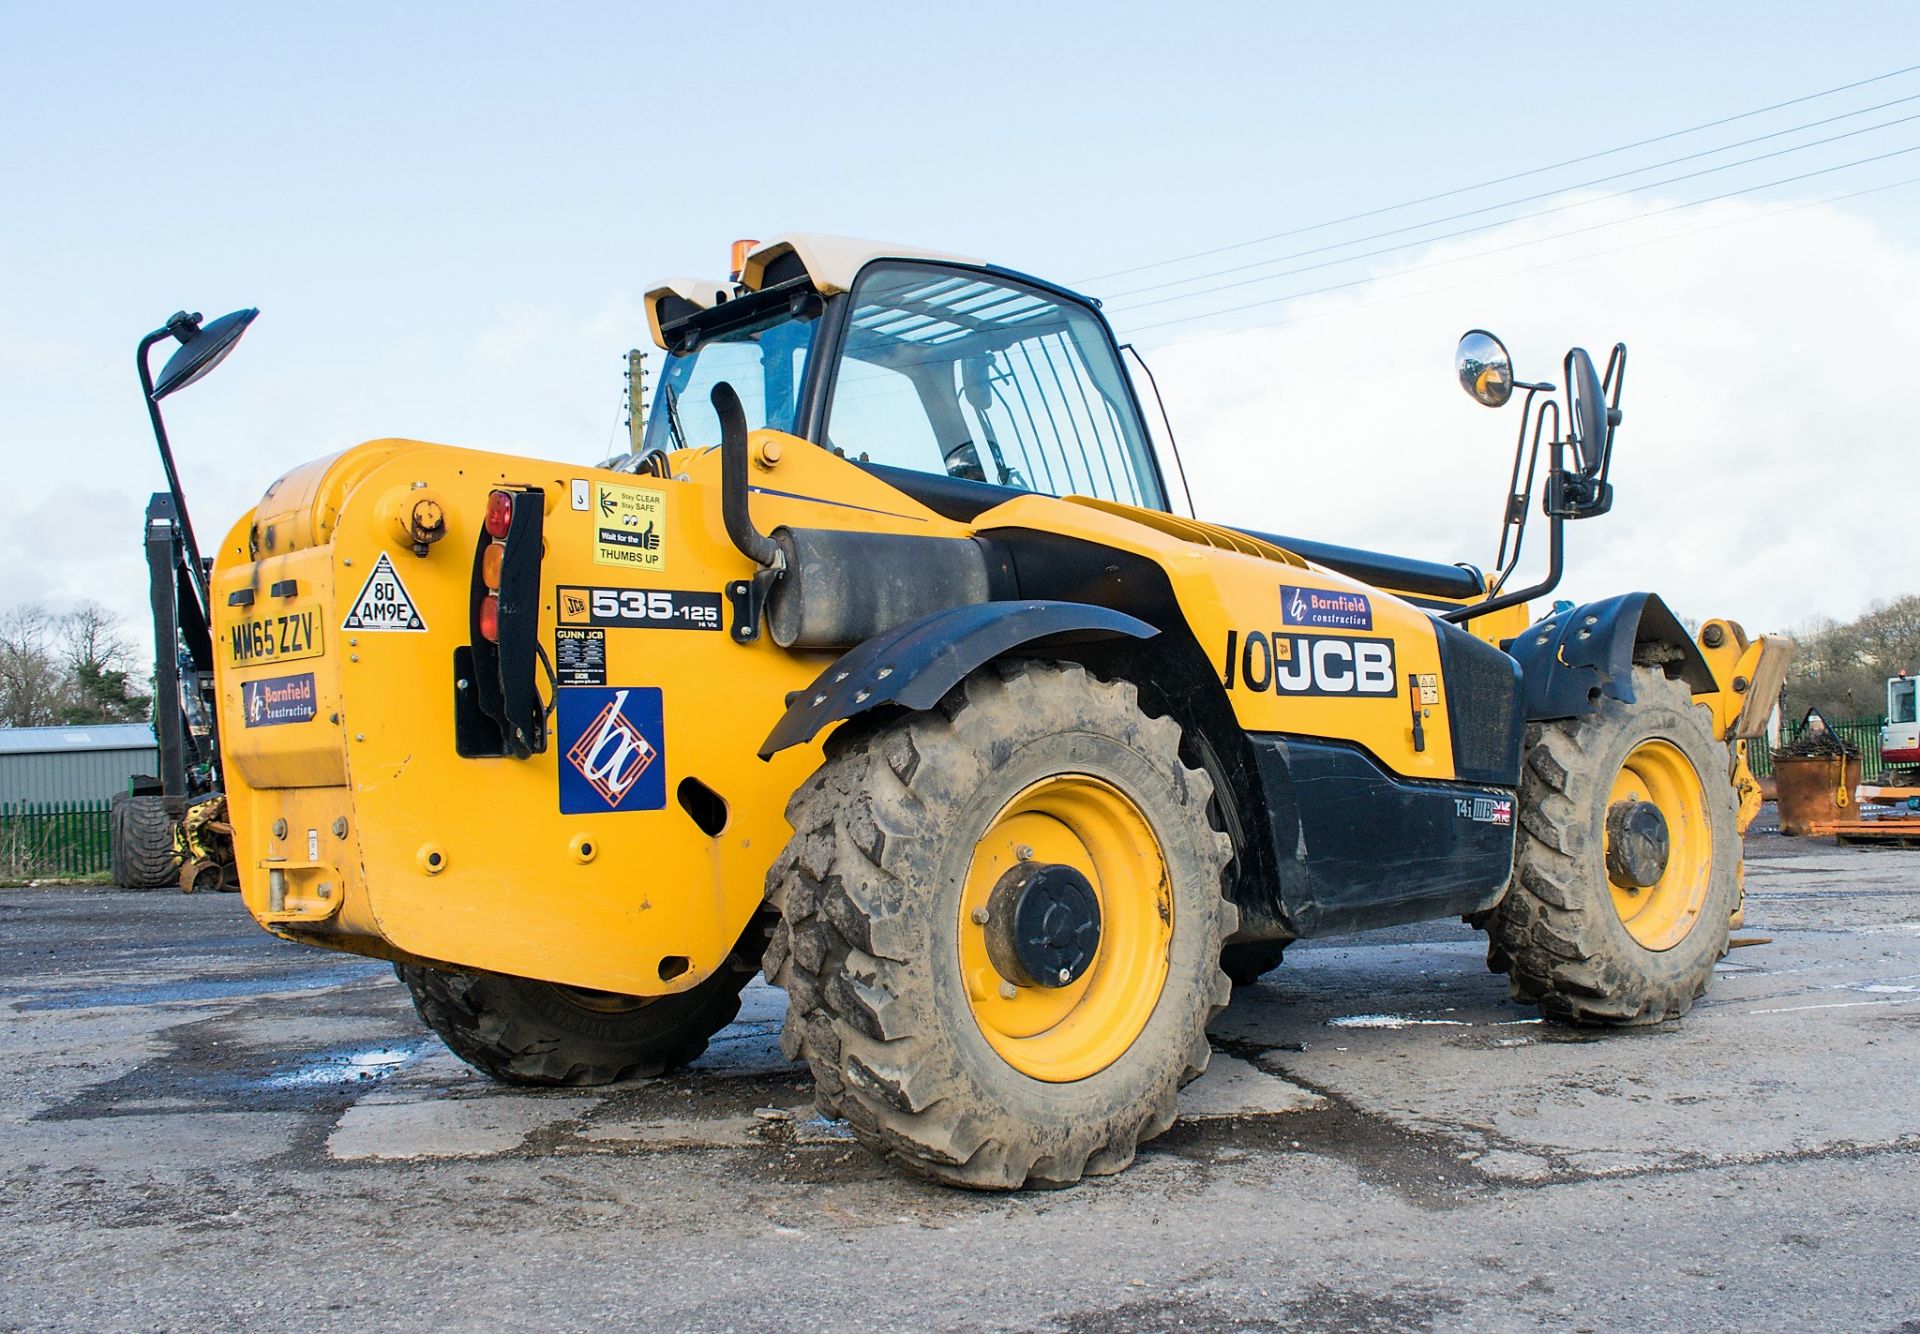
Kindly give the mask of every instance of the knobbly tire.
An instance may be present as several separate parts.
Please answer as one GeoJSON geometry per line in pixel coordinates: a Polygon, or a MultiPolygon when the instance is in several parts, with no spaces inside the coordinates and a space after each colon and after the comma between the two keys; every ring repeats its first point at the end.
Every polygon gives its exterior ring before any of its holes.
{"type": "Polygon", "coordinates": [[[810,1062],[820,1109],[847,1120],[860,1140],[889,1160],[944,1183],[987,1190],[1063,1184],[1127,1167],[1140,1145],[1173,1123],[1177,1089],[1207,1066],[1206,1023],[1230,998],[1220,952],[1238,917],[1222,892],[1231,843],[1210,821],[1211,780],[1181,760],[1178,724],[1143,713],[1131,683],[1102,680],[1078,666],[1011,660],[976,671],[929,712],[843,729],[828,741],[827,759],[787,806],[793,837],[768,874],[768,902],[779,914],[762,968],[789,996],[782,1046],[810,1062]],[[1000,896],[1007,885],[1074,882],[1079,865],[1098,902],[1097,938],[1072,982],[1013,984],[985,941],[989,922],[1026,920],[1000,896]]]}
{"type": "Polygon", "coordinates": [[[511,976],[462,972],[396,963],[394,972],[408,989],[418,1016],[463,1060],[498,1081],[533,1086],[591,1086],[654,1076],[698,1058],[711,1037],[732,1022],[740,1007],[739,994],[756,970],[754,962],[735,952],[711,976],[689,991],[653,998],[615,995],[511,976]]]}
{"type": "Polygon", "coordinates": [[[1603,698],[1590,716],[1529,726],[1520,794],[1515,873],[1509,892],[1488,918],[1490,969],[1508,972],[1514,1000],[1537,1006],[1549,1018],[1575,1023],[1625,1025],[1656,1023],[1683,1015],[1710,984],[1715,963],[1727,952],[1730,919],[1738,900],[1739,839],[1727,746],[1713,738],[1706,709],[1695,706],[1685,685],[1650,667],[1634,667],[1634,704],[1603,698]],[[1633,840],[1627,820],[1636,802],[1660,807],[1670,845],[1665,861],[1631,866],[1633,840]],[[1656,865],[1662,868],[1658,880],[1643,886],[1656,865]]]}
{"type": "Polygon", "coordinates": [[[114,797],[110,805],[110,867],[115,884],[128,889],[153,889],[177,886],[180,864],[176,841],[176,821],[168,811],[165,797],[122,794],[114,797]]]}
{"type": "Polygon", "coordinates": [[[1229,944],[1222,950],[1221,967],[1236,989],[1253,986],[1267,973],[1278,967],[1282,962],[1286,941],[1250,941],[1229,944]]]}

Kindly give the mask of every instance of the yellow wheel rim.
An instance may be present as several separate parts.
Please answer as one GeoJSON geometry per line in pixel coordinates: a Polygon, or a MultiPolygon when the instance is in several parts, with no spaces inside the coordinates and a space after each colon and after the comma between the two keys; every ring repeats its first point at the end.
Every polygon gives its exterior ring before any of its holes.
{"type": "MultiPolygon", "coordinates": [[[[1669,853],[1664,871],[1652,885],[1641,887],[1622,882],[1608,871],[1613,907],[1634,940],[1650,951],[1668,950],[1685,938],[1696,922],[1707,899],[1712,870],[1712,845],[1703,782],[1686,756],[1672,742],[1650,738],[1630,752],[1614,780],[1608,798],[1608,809],[1623,801],[1640,801],[1656,805],[1667,824],[1669,853]]],[[[1603,846],[1603,866],[1607,865],[1610,848],[1603,846]]]]}
{"type": "Polygon", "coordinates": [[[1090,776],[1068,774],[1047,778],[1024,789],[995,816],[974,850],[959,907],[959,961],[972,1014],[986,1040],[1010,1066],[1033,1079],[1066,1083],[1095,1075],[1120,1057],[1147,1026],[1164,988],[1173,928],[1173,902],[1166,864],[1153,829],[1135,804],[1110,783],[1090,776]],[[979,921],[1000,878],[1023,861],[1071,865],[1089,881],[1100,908],[1100,935],[1092,961],[1077,979],[1063,987],[1017,986],[1002,976],[990,958],[984,924],[979,921]]]}

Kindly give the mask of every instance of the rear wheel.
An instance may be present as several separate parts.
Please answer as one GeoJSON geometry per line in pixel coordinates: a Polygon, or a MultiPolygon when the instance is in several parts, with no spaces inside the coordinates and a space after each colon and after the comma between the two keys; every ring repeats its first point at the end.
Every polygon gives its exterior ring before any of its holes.
{"type": "Polygon", "coordinates": [[[1098,680],[1076,665],[1000,663],[965,680],[935,710],[835,740],[829,758],[788,805],[794,836],[769,875],[769,902],[781,912],[764,967],[790,998],[783,1043],[811,1063],[822,1110],[845,1117],[865,1144],[909,1168],[947,1183],[991,1190],[1064,1183],[1125,1168],[1141,1143],[1172,1124],[1177,1089],[1207,1065],[1206,1021],[1229,999],[1220,950],[1238,915],[1222,894],[1229,842],[1209,824],[1210,779],[1181,761],[1178,724],[1142,713],[1131,684],[1098,680]]]}
{"type": "Polygon", "coordinates": [[[110,806],[110,866],[115,885],[133,889],[154,889],[176,885],[180,863],[176,842],[176,822],[163,796],[116,795],[110,806]]]}
{"type": "Polygon", "coordinates": [[[1605,699],[1586,717],[1529,726],[1513,884],[1489,920],[1489,966],[1509,973],[1514,999],[1536,1005],[1550,1017],[1581,1023],[1644,1024],[1680,1016],[1707,989],[1716,962],[1726,953],[1731,916],[1738,902],[1737,798],[1727,774],[1728,749],[1712,737],[1707,710],[1694,705],[1686,687],[1653,667],[1634,668],[1634,704],[1605,699]]]}
{"type": "Polygon", "coordinates": [[[753,964],[735,953],[710,977],[686,992],[650,998],[578,988],[532,979],[395,964],[395,973],[408,988],[418,1015],[458,1056],[492,1078],[509,1083],[542,1086],[589,1086],[657,1075],[701,1056],[711,1037],[732,1022],[740,1007],[739,994],[756,970],[753,964]]]}

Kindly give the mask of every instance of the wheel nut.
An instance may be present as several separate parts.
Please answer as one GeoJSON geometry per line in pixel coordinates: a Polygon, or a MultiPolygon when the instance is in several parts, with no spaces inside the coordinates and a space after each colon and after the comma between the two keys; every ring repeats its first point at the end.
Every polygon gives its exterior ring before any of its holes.
{"type": "Polygon", "coordinates": [[[1062,968],[1057,972],[1057,977],[1060,985],[1064,986],[1070,983],[1073,979],[1073,975],[1071,970],[1066,968],[1062,968]]]}
{"type": "Polygon", "coordinates": [[[987,924],[990,919],[989,909],[983,906],[974,908],[971,914],[971,919],[974,924],[983,926],[987,924]]]}
{"type": "Polygon", "coordinates": [[[1012,1000],[1017,996],[1018,989],[1012,982],[1004,981],[1000,984],[999,993],[1003,999],[1012,1000]]]}

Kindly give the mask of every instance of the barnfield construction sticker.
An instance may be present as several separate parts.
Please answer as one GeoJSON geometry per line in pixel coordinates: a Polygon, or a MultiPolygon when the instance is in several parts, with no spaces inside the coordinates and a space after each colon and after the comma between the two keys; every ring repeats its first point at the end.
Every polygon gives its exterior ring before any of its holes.
{"type": "Polygon", "coordinates": [[[667,515],[664,496],[660,491],[617,484],[595,483],[593,511],[594,530],[593,559],[599,563],[643,570],[664,569],[667,515]]]}
{"type": "Polygon", "coordinates": [[[427,628],[389,557],[383,550],[342,626],[343,630],[424,632],[427,628]]]}

